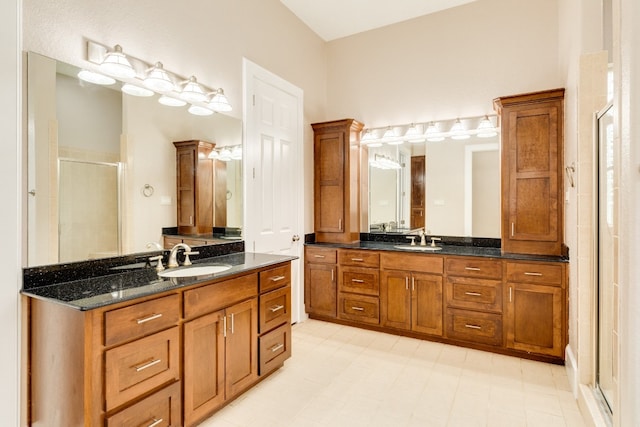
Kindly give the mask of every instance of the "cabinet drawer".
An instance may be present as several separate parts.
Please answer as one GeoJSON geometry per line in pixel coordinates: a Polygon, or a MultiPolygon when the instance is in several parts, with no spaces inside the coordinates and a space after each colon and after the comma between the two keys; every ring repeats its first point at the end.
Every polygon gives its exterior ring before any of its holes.
{"type": "Polygon", "coordinates": [[[206,239],[196,239],[190,238],[188,239],[183,239],[183,242],[191,247],[195,247],[207,245],[207,243],[206,239]]]}
{"type": "Polygon", "coordinates": [[[453,307],[489,311],[502,312],[502,282],[493,280],[449,276],[446,282],[446,300],[448,306],[453,307]]]}
{"type": "Polygon", "coordinates": [[[143,400],[111,416],[106,418],[106,427],[136,427],[143,426],[166,427],[177,427],[181,426],[181,408],[180,383],[177,382],[151,395],[143,400]]]}
{"type": "Polygon", "coordinates": [[[288,285],[287,287],[275,290],[259,296],[259,332],[263,333],[275,327],[285,323],[291,323],[291,315],[290,311],[291,303],[291,289],[288,285]]]}
{"type": "Polygon", "coordinates": [[[351,250],[339,250],[338,255],[338,263],[341,265],[347,265],[363,267],[379,267],[380,263],[380,256],[378,252],[373,251],[351,250]]]}
{"type": "Polygon", "coordinates": [[[339,280],[339,291],[378,296],[379,294],[379,270],[372,268],[346,267],[340,267],[339,280]]]}
{"type": "Polygon", "coordinates": [[[104,371],[106,409],[111,410],[163,384],[179,379],[180,373],[180,348],[179,329],[177,326],[167,330],[112,349],[105,352],[105,373],[104,371]]]}
{"type": "Polygon", "coordinates": [[[291,356],[291,325],[287,323],[272,331],[259,337],[260,358],[259,369],[259,374],[263,375],[274,370],[283,364],[283,362],[291,356]]]}
{"type": "Polygon", "coordinates": [[[380,256],[380,264],[382,269],[386,269],[421,272],[437,274],[442,274],[443,270],[443,257],[426,254],[413,254],[384,252],[380,256]]]}
{"type": "Polygon", "coordinates": [[[498,346],[503,345],[502,319],[502,315],[462,310],[447,308],[446,325],[446,329],[447,337],[454,339],[498,346]]]}
{"type": "Polygon", "coordinates": [[[259,277],[259,287],[261,293],[282,287],[290,285],[291,281],[290,262],[285,265],[260,272],[259,277]]]}
{"type": "Polygon", "coordinates": [[[498,279],[502,279],[502,261],[500,260],[485,259],[477,257],[447,257],[445,265],[446,275],[453,275],[471,277],[476,277],[498,279]]]}
{"type": "Polygon", "coordinates": [[[182,238],[180,237],[172,237],[164,236],[163,240],[165,249],[169,249],[173,248],[176,244],[181,243],[182,243],[182,238]]]}
{"type": "Polygon", "coordinates": [[[105,346],[111,346],[161,330],[176,324],[180,316],[180,302],[179,295],[171,295],[169,296],[140,303],[130,306],[106,312],[104,315],[104,328],[105,332],[104,341],[105,346]]]}
{"type": "Polygon", "coordinates": [[[361,296],[346,294],[340,294],[338,308],[338,318],[374,324],[379,324],[379,299],[375,297],[361,296]]]}
{"type": "Polygon", "coordinates": [[[307,247],[305,249],[305,262],[320,263],[335,264],[337,261],[337,249],[333,248],[307,247]]]}
{"type": "Polygon", "coordinates": [[[191,318],[206,314],[231,305],[249,298],[256,296],[258,292],[258,274],[254,273],[233,279],[222,281],[184,292],[184,318],[191,318]]]}
{"type": "Polygon", "coordinates": [[[563,282],[563,267],[561,264],[539,263],[525,263],[507,262],[507,281],[514,282],[536,283],[561,286],[563,282]]]}

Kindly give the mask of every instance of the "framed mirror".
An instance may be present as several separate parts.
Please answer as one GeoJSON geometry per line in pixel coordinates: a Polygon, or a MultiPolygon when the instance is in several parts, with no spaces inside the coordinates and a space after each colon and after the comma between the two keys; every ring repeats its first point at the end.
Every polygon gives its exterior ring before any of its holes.
{"type": "MultiPolygon", "coordinates": [[[[28,121],[27,144],[27,206],[28,266],[93,259],[153,250],[162,242],[162,229],[176,227],[176,153],[173,141],[197,139],[215,143],[215,149],[242,147],[242,125],[239,119],[217,113],[210,116],[196,116],[188,113],[186,107],[170,107],[158,103],[159,95],[140,97],[125,94],[120,91],[120,83],[104,86],[88,83],[77,78],[79,70],[75,67],[29,51],[27,55],[27,107],[28,121]]],[[[240,156],[211,161],[220,162],[218,177],[224,178],[215,192],[226,200],[216,203],[225,207],[223,212],[216,212],[217,226],[242,228],[242,161],[240,156]]]]}

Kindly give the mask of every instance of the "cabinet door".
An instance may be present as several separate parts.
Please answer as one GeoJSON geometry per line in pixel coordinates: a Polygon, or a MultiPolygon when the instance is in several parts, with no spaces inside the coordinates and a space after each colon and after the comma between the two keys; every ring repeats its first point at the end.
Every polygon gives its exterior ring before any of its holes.
{"type": "Polygon", "coordinates": [[[315,314],[325,316],[336,317],[337,303],[337,280],[336,265],[324,264],[307,263],[305,269],[305,297],[306,311],[311,314],[315,314]]]}
{"type": "Polygon", "coordinates": [[[345,206],[344,201],[345,179],[345,132],[336,131],[316,134],[314,146],[315,188],[315,232],[329,232],[342,233],[344,229],[344,216],[345,206]]]}
{"type": "Polygon", "coordinates": [[[411,293],[409,288],[410,274],[402,271],[382,271],[381,276],[380,298],[381,314],[381,324],[384,326],[410,330],[412,324],[411,317],[411,293]]]}
{"type": "Polygon", "coordinates": [[[425,225],[425,217],[424,213],[425,205],[425,165],[426,161],[425,156],[412,156],[411,159],[411,226],[412,229],[426,226],[425,225]]]}
{"type": "Polygon", "coordinates": [[[190,426],[223,404],[225,397],[225,378],[224,359],[225,355],[224,330],[224,311],[222,310],[201,317],[184,324],[184,421],[185,425],[190,426]]]}
{"type": "Polygon", "coordinates": [[[413,332],[414,331],[433,335],[442,336],[443,330],[443,285],[442,276],[416,273],[413,273],[411,279],[411,308],[412,317],[411,322],[413,332]]]}
{"type": "Polygon", "coordinates": [[[226,309],[226,342],[225,349],[226,371],[226,395],[228,399],[239,393],[255,382],[258,377],[258,353],[257,349],[258,341],[257,337],[258,315],[257,297],[253,299],[240,303],[226,309]]]}
{"type": "Polygon", "coordinates": [[[506,323],[506,347],[527,352],[558,357],[563,357],[563,304],[562,299],[563,291],[561,287],[509,282],[505,291],[505,298],[507,302],[505,319],[506,323]]]}
{"type": "Polygon", "coordinates": [[[178,211],[177,224],[179,227],[183,226],[190,227],[194,225],[195,217],[195,166],[196,162],[195,157],[195,150],[192,148],[181,148],[176,151],[177,161],[177,197],[178,211]]]}

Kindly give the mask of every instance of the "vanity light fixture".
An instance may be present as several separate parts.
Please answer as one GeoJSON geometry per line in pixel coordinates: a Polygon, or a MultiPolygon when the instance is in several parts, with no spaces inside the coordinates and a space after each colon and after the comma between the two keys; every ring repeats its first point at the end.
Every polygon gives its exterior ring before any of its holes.
{"type": "Polygon", "coordinates": [[[485,138],[492,137],[497,135],[496,129],[490,119],[485,115],[483,119],[480,122],[477,128],[477,136],[481,138],[485,138]]]}
{"type": "Polygon", "coordinates": [[[107,52],[99,66],[100,70],[106,74],[118,78],[132,78],[136,76],[136,72],[129,61],[126,56],[122,51],[122,47],[119,45],[115,45],[113,51],[107,52]]]}
{"type": "Polygon", "coordinates": [[[197,105],[192,104],[188,109],[188,112],[194,115],[201,116],[208,116],[213,114],[214,112],[211,110],[207,108],[197,105]]]}
{"type": "Polygon", "coordinates": [[[168,106],[177,107],[181,107],[186,105],[186,102],[180,99],[165,95],[163,95],[159,97],[158,102],[163,105],[168,106]]]}
{"type": "Polygon", "coordinates": [[[373,167],[381,169],[401,169],[401,166],[399,162],[384,155],[380,154],[375,154],[374,158],[370,160],[369,164],[373,167]]]}
{"type": "Polygon", "coordinates": [[[219,151],[215,150],[213,150],[209,153],[208,157],[209,159],[213,159],[214,160],[219,159],[220,155],[219,151]]]}
{"type": "Polygon", "coordinates": [[[222,88],[219,88],[214,92],[212,97],[208,104],[208,107],[217,112],[228,112],[232,110],[231,105],[226,97],[222,88]]]}
{"type": "Polygon", "coordinates": [[[216,148],[209,153],[208,157],[209,159],[218,160],[226,162],[233,160],[242,160],[242,145],[236,145],[234,146],[225,146],[216,148]]]}
{"type": "Polygon", "coordinates": [[[224,148],[220,151],[220,155],[219,160],[227,162],[231,160],[232,160],[232,153],[230,149],[228,148],[224,148]]]}
{"type": "Polygon", "coordinates": [[[182,89],[179,94],[180,98],[185,101],[190,103],[205,102],[207,98],[207,96],[202,87],[197,81],[195,76],[191,76],[182,89]]]}
{"type": "Polygon", "coordinates": [[[231,151],[231,159],[234,160],[241,160],[242,156],[242,148],[240,145],[236,145],[238,146],[233,147],[231,151]]]}
{"type": "Polygon", "coordinates": [[[129,95],[140,97],[149,97],[154,95],[155,93],[151,90],[129,83],[126,83],[122,86],[121,91],[129,95]]]}
{"type": "Polygon", "coordinates": [[[112,85],[117,81],[111,77],[89,70],[83,69],[77,75],[77,77],[84,81],[95,84],[102,85],[112,85]]]}
{"type": "Polygon", "coordinates": [[[398,136],[395,131],[391,126],[388,126],[381,139],[382,142],[385,143],[393,145],[398,145],[403,143],[403,141],[399,140],[398,136]]]}
{"type": "Polygon", "coordinates": [[[443,141],[444,137],[441,133],[439,129],[437,124],[433,122],[430,122],[427,127],[425,134],[426,140],[430,142],[436,142],[443,141]]]}
{"type": "Polygon", "coordinates": [[[425,141],[425,138],[423,134],[419,131],[417,126],[416,125],[412,123],[408,128],[404,136],[405,140],[409,142],[410,143],[420,143],[425,141]]]}
{"type": "Polygon", "coordinates": [[[153,67],[148,70],[146,76],[143,81],[144,86],[154,91],[161,92],[168,92],[174,89],[174,84],[169,75],[164,69],[162,62],[156,62],[153,67]]]}
{"type": "Polygon", "coordinates": [[[451,138],[455,140],[462,140],[470,138],[470,136],[467,132],[460,120],[461,119],[456,119],[456,120],[451,129],[450,130],[451,138]]]}

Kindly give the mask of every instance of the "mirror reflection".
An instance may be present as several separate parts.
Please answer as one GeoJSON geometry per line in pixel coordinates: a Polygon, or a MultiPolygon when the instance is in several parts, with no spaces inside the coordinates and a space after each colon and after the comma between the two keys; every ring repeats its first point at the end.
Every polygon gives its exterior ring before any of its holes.
{"type": "Polygon", "coordinates": [[[499,137],[481,138],[472,135],[467,139],[461,140],[447,139],[443,141],[369,147],[369,206],[370,232],[406,233],[421,227],[430,235],[500,238],[500,176],[499,137]]]}
{"type": "MultiPolygon", "coordinates": [[[[241,144],[241,120],[225,115],[197,116],[188,113],[186,107],[170,107],[158,103],[158,96],[140,97],[122,94],[119,83],[109,86],[101,86],[78,80],[76,67],[30,52],[27,56],[28,87],[27,96],[28,123],[28,262],[29,266],[90,259],[155,250],[156,243],[162,245],[162,228],[176,227],[176,150],[172,142],[195,139],[214,143],[218,152],[241,144]]],[[[218,206],[213,227],[242,228],[242,201],[241,160],[239,156],[215,160],[217,186],[213,205],[218,206]]]]}

